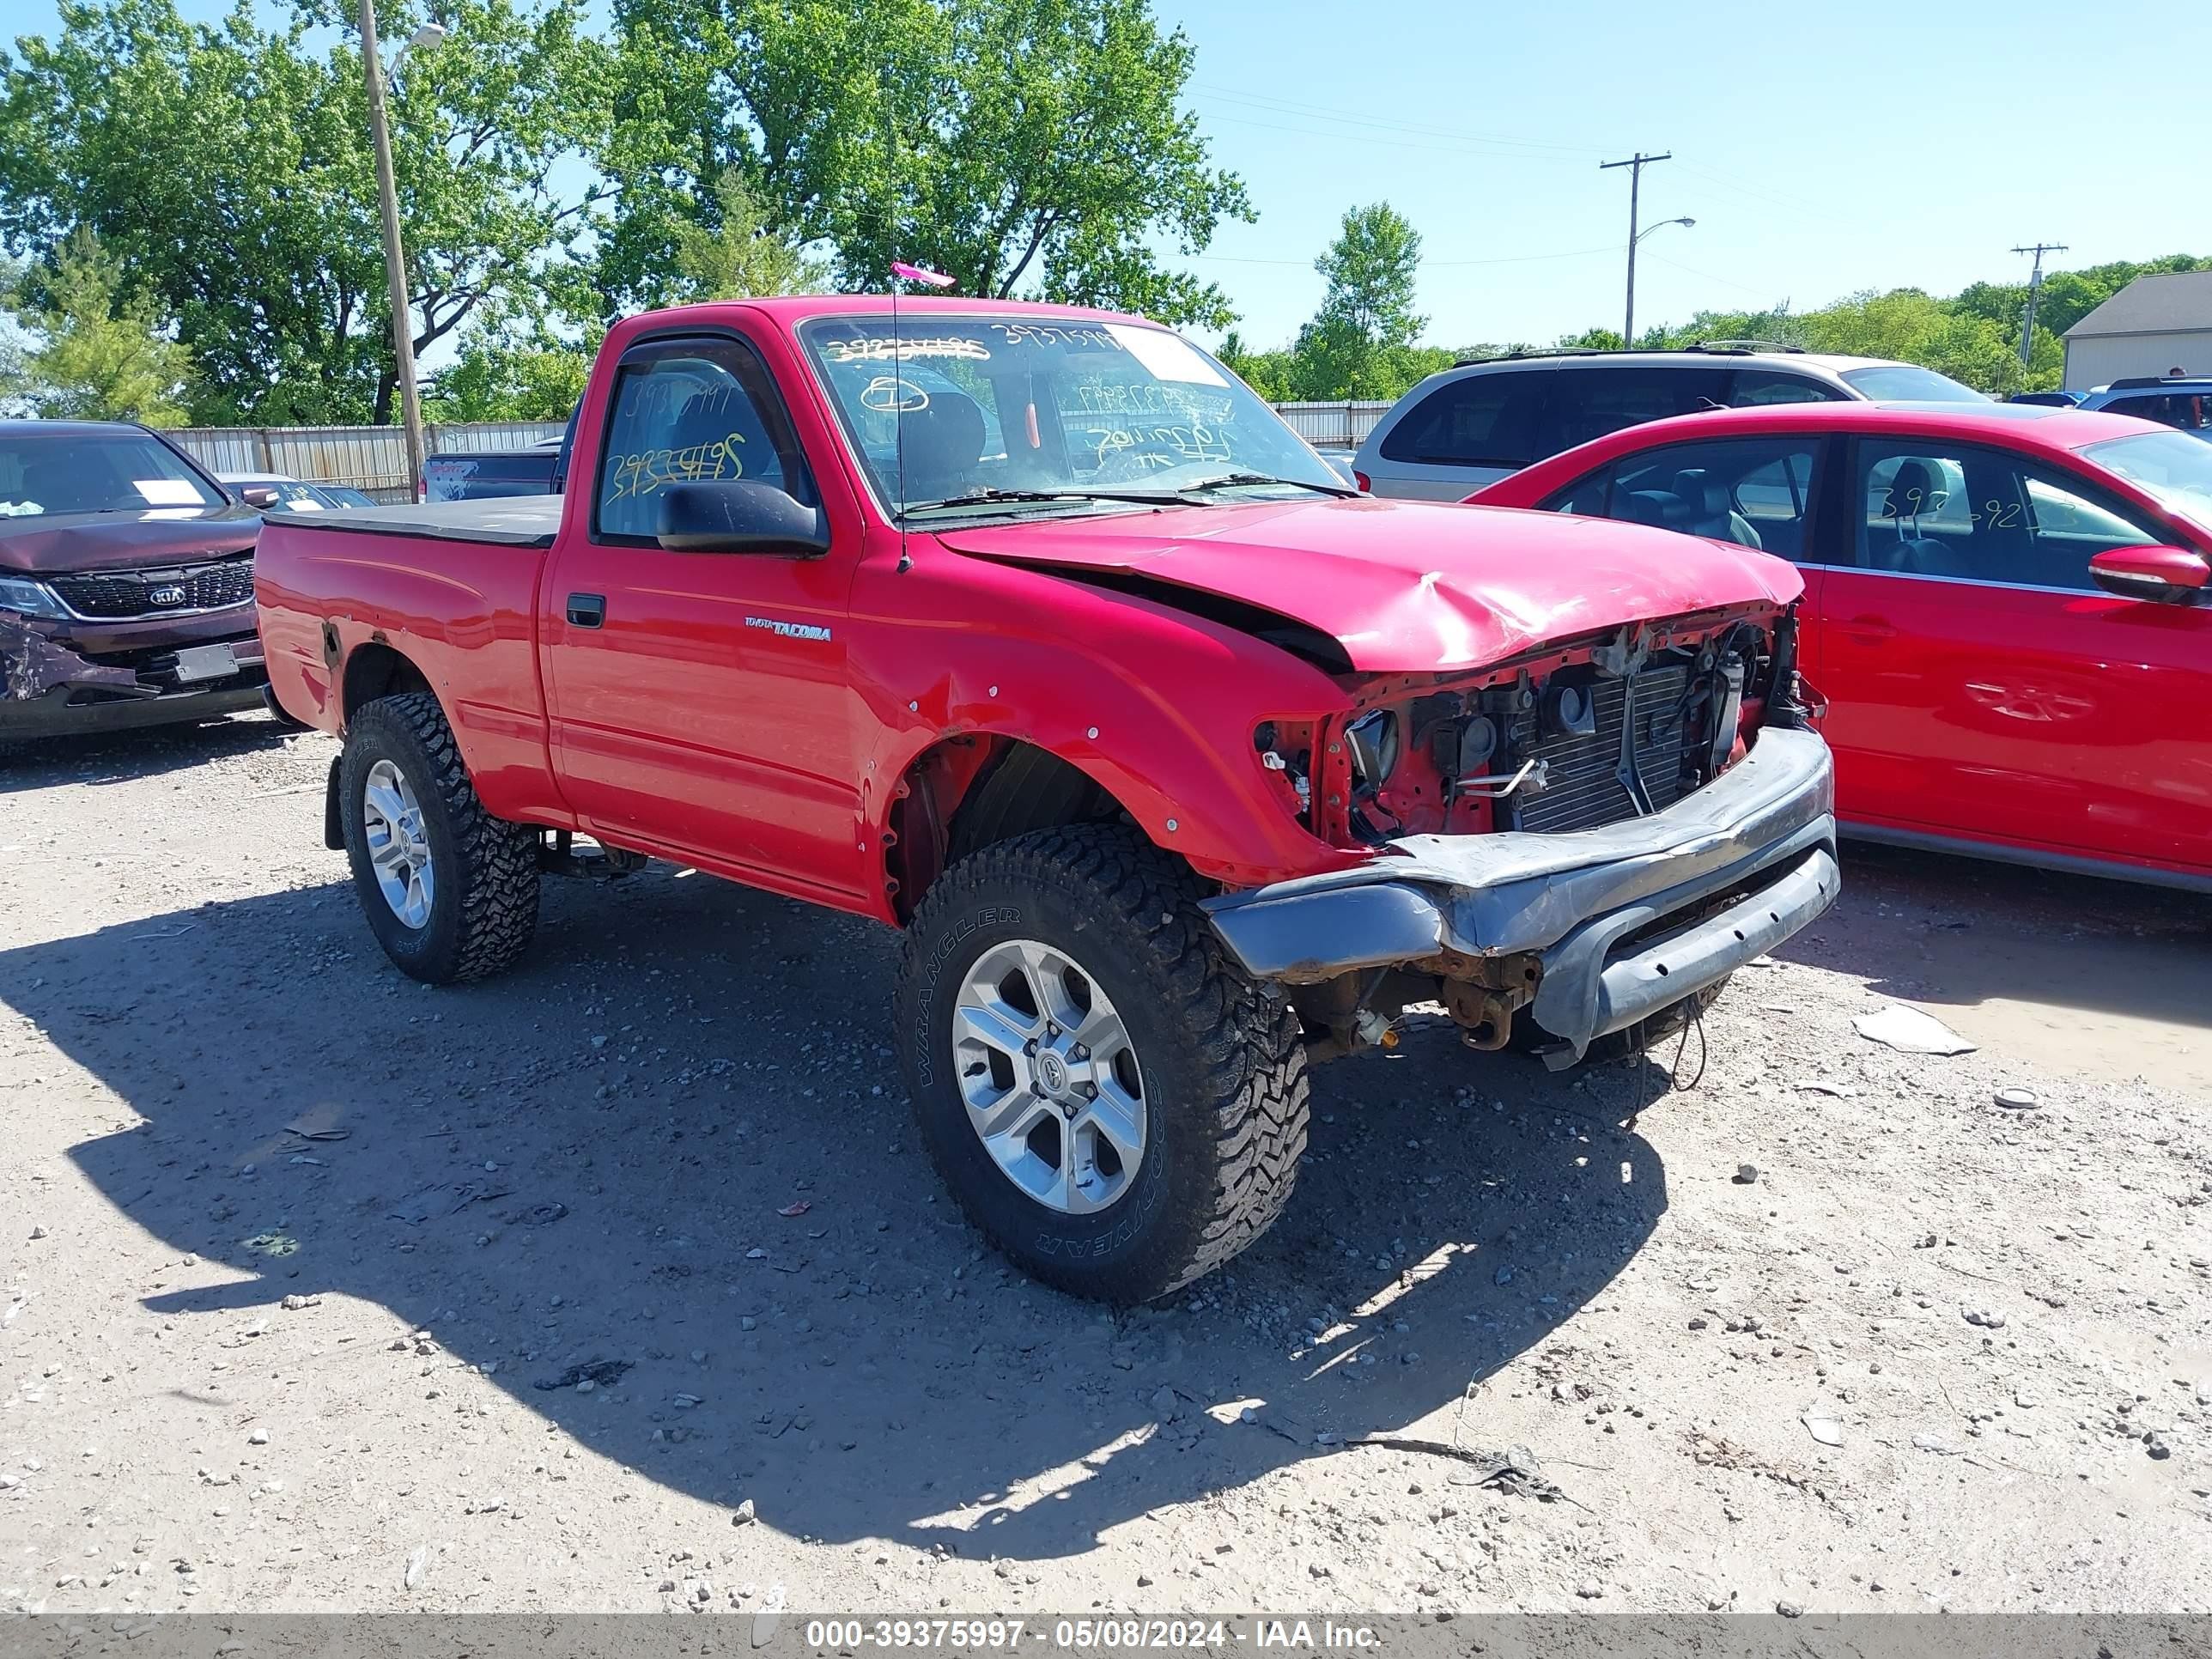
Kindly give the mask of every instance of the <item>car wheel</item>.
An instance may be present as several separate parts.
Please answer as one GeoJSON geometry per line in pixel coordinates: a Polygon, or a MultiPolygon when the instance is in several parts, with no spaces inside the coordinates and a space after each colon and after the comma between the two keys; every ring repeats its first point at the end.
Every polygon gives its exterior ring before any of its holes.
{"type": "Polygon", "coordinates": [[[1170,1293],[1235,1256],[1272,1224],[1287,1202],[1307,1135],[1308,1084],[1297,1021],[1273,990],[1247,977],[1219,945],[1186,868],[1123,826],[1086,824],[1036,831],[983,849],[950,867],[930,890],[908,931],[896,997],[901,1059],[924,1141],[942,1178],[977,1228],[1030,1274],[1073,1294],[1125,1304],[1170,1293]]]}
{"type": "Polygon", "coordinates": [[[393,963],[412,977],[437,984],[477,980],[501,971],[520,956],[535,930],[538,900],[538,831],[492,817],[479,801],[435,696],[417,691],[380,699],[359,708],[349,726],[339,780],[341,826],[358,896],[373,933],[393,963]]]}

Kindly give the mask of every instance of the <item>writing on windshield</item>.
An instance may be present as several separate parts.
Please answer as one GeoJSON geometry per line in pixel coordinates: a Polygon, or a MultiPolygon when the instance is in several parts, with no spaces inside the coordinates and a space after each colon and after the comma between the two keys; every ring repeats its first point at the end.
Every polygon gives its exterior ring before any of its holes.
{"type": "Polygon", "coordinates": [[[881,500],[892,508],[968,501],[1164,493],[1231,471],[1327,489],[1336,482],[1328,469],[1255,395],[1204,353],[1169,331],[1132,323],[949,317],[935,313],[897,331],[888,316],[821,319],[803,326],[802,341],[881,500]]]}

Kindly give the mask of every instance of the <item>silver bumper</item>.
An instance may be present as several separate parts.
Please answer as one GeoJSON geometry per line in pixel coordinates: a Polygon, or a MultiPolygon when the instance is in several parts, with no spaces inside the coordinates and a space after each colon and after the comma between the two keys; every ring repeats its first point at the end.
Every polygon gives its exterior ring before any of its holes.
{"type": "Polygon", "coordinates": [[[1825,744],[1811,732],[1769,728],[1747,757],[1717,780],[1656,814],[1577,833],[1406,837],[1367,866],[1217,897],[1206,905],[1225,945],[1255,978],[1312,983],[1346,972],[1418,962],[1448,950],[1471,956],[1538,955],[1543,968],[1532,1011],[1536,1022],[1566,1045],[1565,1061],[1580,1057],[1591,1042],[1688,997],[1794,934],[1832,905],[1838,893],[1832,764],[1825,744]]]}

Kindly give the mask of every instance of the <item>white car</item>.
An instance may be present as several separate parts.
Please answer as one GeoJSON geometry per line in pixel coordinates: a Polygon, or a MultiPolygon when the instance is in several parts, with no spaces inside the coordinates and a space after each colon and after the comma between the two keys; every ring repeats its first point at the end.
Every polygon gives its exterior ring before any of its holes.
{"type": "Polygon", "coordinates": [[[349,486],[305,482],[289,475],[264,472],[237,473],[218,473],[218,479],[246,505],[262,508],[278,507],[295,511],[342,510],[377,505],[372,496],[349,486]]]}
{"type": "Polygon", "coordinates": [[[1680,350],[1551,350],[1469,361],[1430,377],[1405,394],[1373,429],[1352,461],[1357,486],[1377,495],[1455,501],[1533,462],[1626,427],[1710,408],[1833,400],[1967,403],[1987,401],[1981,393],[1929,369],[1884,360],[1819,355],[1757,342],[1711,342],[1680,350]]]}

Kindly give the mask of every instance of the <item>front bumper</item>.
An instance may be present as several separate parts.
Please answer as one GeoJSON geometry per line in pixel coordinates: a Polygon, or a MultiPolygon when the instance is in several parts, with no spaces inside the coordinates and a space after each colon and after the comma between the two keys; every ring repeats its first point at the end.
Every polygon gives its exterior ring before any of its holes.
{"type": "Polygon", "coordinates": [[[1559,1064],[1579,1059],[1592,1042],[1681,1001],[1788,939],[1833,904],[1839,890],[1832,765],[1825,743],[1810,731],[1770,727],[1743,761],[1665,811],[1599,829],[1569,833],[1407,837],[1367,866],[1217,897],[1206,905],[1225,945],[1255,977],[1291,984],[1316,983],[1351,971],[1414,964],[1452,953],[1474,957],[1535,956],[1541,969],[1530,1012],[1560,1044],[1559,1064]]]}
{"type": "Polygon", "coordinates": [[[262,647],[256,632],[236,633],[238,618],[227,618],[230,634],[210,636],[197,627],[178,637],[157,636],[141,628],[118,650],[94,650],[92,642],[81,637],[59,638],[45,625],[0,617],[0,739],[14,740],[131,728],[206,719],[259,705],[266,677],[262,647]],[[191,678],[185,665],[191,653],[209,644],[228,647],[233,672],[213,678],[191,678]]]}

